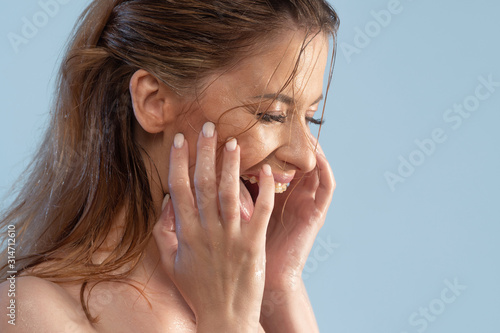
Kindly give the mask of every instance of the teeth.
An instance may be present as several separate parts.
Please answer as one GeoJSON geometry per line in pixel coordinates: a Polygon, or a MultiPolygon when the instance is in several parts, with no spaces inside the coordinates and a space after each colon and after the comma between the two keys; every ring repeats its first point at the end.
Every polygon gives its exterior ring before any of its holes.
{"type": "MultiPolygon", "coordinates": [[[[275,182],[275,193],[281,193],[285,192],[290,184],[290,183],[284,183],[275,182]]],[[[247,176],[241,176],[242,179],[248,181],[252,184],[255,184],[259,182],[257,178],[254,176],[249,177],[247,176]]]]}
{"type": "Polygon", "coordinates": [[[289,185],[289,183],[285,184],[279,183],[275,183],[275,193],[282,193],[286,191],[289,185]]]}
{"type": "Polygon", "coordinates": [[[247,176],[241,176],[241,178],[248,181],[252,184],[258,183],[258,181],[256,177],[256,176],[249,177],[247,176]]]}

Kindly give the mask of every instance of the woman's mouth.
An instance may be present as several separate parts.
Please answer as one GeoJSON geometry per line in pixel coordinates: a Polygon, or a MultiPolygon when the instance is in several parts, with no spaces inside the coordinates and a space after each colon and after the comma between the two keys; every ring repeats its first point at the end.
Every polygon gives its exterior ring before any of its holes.
{"type": "MultiPolygon", "coordinates": [[[[284,183],[279,182],[275,182],[275,193],[279,193],[278,194],[285,192],[290,184],[290,182],[284,183]]],[[[243,175],[241,177],[247,187],[248,188],[247,184],[250,183],[251,185],[258,184],[259,181],[257,177],[255,176],[247,176],[243,175]]]]}
{"type": "MultiPolygon", "coordinates": [[[[240,178],[241,183],[240,186],[240,204],[241,216],[243,220],[250,221],[254,209],[255,203],[259,193],[259,178],[254,175],[242,175],[240,178]]],[[[295,174],[294,172],[288,175],[284,174],[273,174],[275,181],[275,193],[279,194],[285,192],[290,184],[295,174]]]]}

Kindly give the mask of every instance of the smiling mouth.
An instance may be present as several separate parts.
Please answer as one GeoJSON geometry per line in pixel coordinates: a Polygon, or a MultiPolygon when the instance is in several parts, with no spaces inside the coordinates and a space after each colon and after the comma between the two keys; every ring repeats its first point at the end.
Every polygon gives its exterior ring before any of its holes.
{"type": "MultiPolygon", "coordinates": [[[[259,179],[255,176],[246,176],[244,175],[240,177],[241,186],[240,184],[240,206],[241,218],[246,221],[250,221],[251,217],[252,217],[256,201],[259,194],[259,179]]],[[[275,193],[282,193],[286,191],[290,183],[285,183],[275,182],[275,193]]],[[[278,176],[280,180],[288,180],[288,178],[282,176],[278,176]]]]}
{"type": "MultiPolygon", "coordinates": [[[[258,183],[259,181],[256,176],[252,176],[250,177],[242,175],[241,178],[251,194],[252,194],[252,198],[254,197],[253,193],[254,187],[257,187],[257,191],[258,189],[258,183]]],[[[289,186],[291,184],[289,183],[285,183],[275,182],[275,193],[279,194],[285,192],[289,186]]]]}

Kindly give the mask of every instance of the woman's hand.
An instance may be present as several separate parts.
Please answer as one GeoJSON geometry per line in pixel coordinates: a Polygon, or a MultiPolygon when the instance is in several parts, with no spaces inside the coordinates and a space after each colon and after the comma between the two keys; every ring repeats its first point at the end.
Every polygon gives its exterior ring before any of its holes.
{"type": "Polygon", "coordinates": [[[195,314],[199,331],[223,331],[228,328],[232,331],[257,331],[265,281],[265,235],[274,204],[274,181],[269,165],[265,165],[260,172],[261,188],[251,220],[246,222],[240,218],[239,180],[240,150],[235,139],[228,142],[224,151],[220,181],[217,187],[215,168],[216,136],[213,124],[207,123],[199,137],[197,149],[197,156],[194,180],[196,199],[193,197],[188,170],[189,151],[187,142],[181,134],[176,135],[170,157],[169,180],[169,187],[172,200],[166,206],[153,232],[160,252],[162,265],[165,270],[195,314]],[[171,226],[175,211],[175,232],[171,231],[171,226]]]}
{"type": "MultiPolygon", "coordinates": [[[[304,175],[297,175],[288,188],[287,193],[276,196],[276,204],[268,227],[266,247],[267,262],[266,269],[266,278],[261,320],[262,325],[267,332],[320,332],[301,276],[306,261],[318,232],[324,223],[327,211],[332,198],[335,187],[335,182],[332,171],[324,154],[318,143],[317,164],[314,170],[304,175]]],[[[316,140],[311,135],[311,141],[316,144],[316,140]]]]}
{"type": "Polygon", "coordinates": [[[267,249],[266,286],[266,295],[270,292],[285,293],[290,293],[299,289],[302,282],[301,275],[317,234],[324,223],[329,205],[330,205],[335,187],[335,180],[330,166],[321,148],[315,138],[311,136],[312,145],[317,145],[317,165],[314,170],[304,175],[297,175],[285,193],[276,196],[275,207],[268,228],[266,245],[267,249]]]}

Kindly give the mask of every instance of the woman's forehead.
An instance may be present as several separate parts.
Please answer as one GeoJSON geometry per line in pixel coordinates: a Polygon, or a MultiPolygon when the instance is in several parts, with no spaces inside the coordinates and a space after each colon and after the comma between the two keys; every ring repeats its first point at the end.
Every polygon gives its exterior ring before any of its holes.
{"type": "Polygon", "coordinates": [[[246,99],[261,96],[267,97],[281,93],[286,96],[293,96],[298,100],[303,96],[314,96],[309,98],[316,99],[321,95],[324,73],[326,67],[328,51],[328,39],[321,35],[313,37],[304,48],[304,37],[296,34],[286,36],[277,42],[262,46],[264,49],[254,55],[246,57],[232,69],[216,77],[211,83],[209,88],[211,92],[219,93],[239,99],[246,99]]]}

